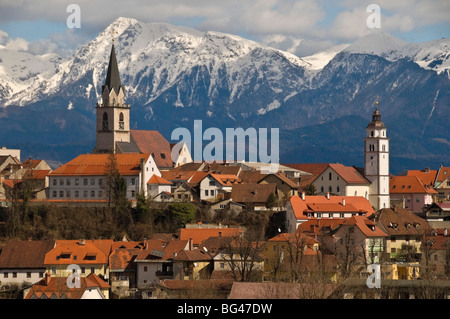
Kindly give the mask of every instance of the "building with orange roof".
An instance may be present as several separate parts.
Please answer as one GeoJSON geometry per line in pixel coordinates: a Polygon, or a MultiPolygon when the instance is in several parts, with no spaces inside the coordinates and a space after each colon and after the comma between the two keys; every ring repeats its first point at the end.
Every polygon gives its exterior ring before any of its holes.
{"type": "Polygon", "coordinates": [[[358,196],[307,196],[303,194],[300,196],[292,196],[289,200],[286,206],[286,229],[291,233],[295,233],[299,225],[304,222],[311,219],[319,219],[326,218],[337,219],[348,218],[356,215],[360,215],[369,217],[374,211],[374,210],[368,199],[358,196]]]}
{"type": "Polygon", "coordinates": [[[450,201],[450,167],[445,167],[441,165],[437,173],[436,178],[434,185],[435,190],[439,193],[436,196],[436,200],[439,201],[450,201]]]}
{"type": "Polygon", "coordinates": [[[197,248],[202,242],[208,238],[213,237],[233,237],[240,236],[244,233],[244,229],[240,228],[228,227],[224,227],[220,225],[198,225],[196,226],[189,226],[185,228],[180,228],[180,240],[189,240],[193,248],[197,248]]]}
{"type": "Polygon", "coordinates": [[[221,174],[208,173],[199,181],[199,188],[200,200],[213,200],[217,198],[223,198],[224,194],[231,192],[233,185],[242,183],[241,179],[235,175],[221,174]]]}
{"type": "Polygon", "coordinates": [[[162,177],[157,175],[153,175],[149,180],[147,183],[147,189],[148,197],[156,201],[161,197],[156,197],[163,192],[167,193],[171,193],[172,191],[172,187],[173,183],[162,177]]]}
{"type": "Polygon", "coordinates": [[[438,170],[432,170],[428,167],[423,170],[408,170],[406,174],[406,176],[414,176],[418,177],[421,182],[425,185],[431,186],[433,187],[436,180],[438,170]]]}
{"type": "Polygon", "coordinates": [[[78,284],[74,278],[70,287],[68,283],[73,278],[63,277],[53,277],[49,274],[47,272],[44,278],[24,291],[24,299],[109,299],[109,291],[110,287],[106,282],[96,275],[92,273],[85,277],[81,277],[78,284]]]}
{"type": "Polygon", "coordinates": [[[430,206],[433,202],[433,197],[438,193],[432,186],[423,184],[421,180],[416,176],[395,176],[390,179],[390,192],[391,200],[396,201],[400,201],[403,203],[403,207],[415,213],[422,214],[426,208],[430,206]]]}
{"type": "Polygon", "coordinates": [[[109,262],[108,258],[111,251],[113,241],[108,239],[102,240],[86,240],[57,240],[54,248],[46,253],[44,263],[48,273],[55,277],[66,277],[72,275],[72,270],[67,268],[70,264],[76,264],[80,267],[81,277],[85,277],[91,273],[98,275],[104,278],[109,278],[109,262]]]}
{"type": "Polygon", "coordinates": [[[151,287],[160,281],[166,279],[173,279],[174,274],[173,269],[174,263],[174,259],[180,251],[189,249],[189,241],[180,239],[173,240],[149,239],[145,241],[144,247],[138,254],[135,259],[135,262],[137,266],[137,285],[138,289],[146,289],[151,287]]]}
{"type": "MultiPolygon", "coordinates": [[[[106,205],[108,200],[107,179],[108,166],[111,162],[110,154],[84,154],[79,156],[49,173],[49,184],[48,197],[50,201],[66,203],[77,203],[82,204],[93,200],[106,205]]],[[[147,197],[147,183],[153,175],[161,176],[153,158],[150,154],[131,153],[129,154],[114,154],[116,166],[120,175],[124,178],[127,186],[127,199],[134,200],[139,192],[143,192],[147,197]]]]}

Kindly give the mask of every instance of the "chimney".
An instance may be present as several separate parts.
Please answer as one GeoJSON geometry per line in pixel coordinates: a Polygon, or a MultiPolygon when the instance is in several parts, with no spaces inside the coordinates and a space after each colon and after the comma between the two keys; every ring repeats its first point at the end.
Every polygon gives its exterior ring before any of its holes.
{"type": "Polygon", "coordinates": [[[326,196],[328,200],[330,197],[330,193],[328,191],[326,196]]]}
{"type": "Polygon", "coordinates": [[[79,242],[79,244],[80,246],[84,246],[85,244],[85,239],[81,239],[79,242]]]}
{"type": "Polygon", "coordinates": [[[448,234],[448,229],[446,228],[444,228],[444,236],[447,236],[448,234]]]}
{"type": "Polygon", "coordinates": [[[302,197],[301,195],[302,200],[305,200],[305,192],[302,192],[302,197]]]}
{"type": "Polygon", "coordinates": [[[51,275],[47,272],[45,274],[44,281],[44,285],[47,286],[49,285],[51,279],[51,275]]]}
{"type": "Polygon", "coordinates": [[[342,205],[345,206],[346,205],[345,200],[344,198],[342,201],[342,205]]]}
{"type": "Polygon", "coordinates": [[[430,172],[430,168],[428,167],[426,167],[425,170],[426,173],[429,173],[430,172]]]}
{"type": "Polygon", "coordinates": [[[219,231],[219,237],[222,237],[222,231],[219,231]]]}
{"type": "Polygon", "coordinates": [[[193,248],[193,238],[189,238],[189,250],[191,250],[192,252],[193,248]]]}

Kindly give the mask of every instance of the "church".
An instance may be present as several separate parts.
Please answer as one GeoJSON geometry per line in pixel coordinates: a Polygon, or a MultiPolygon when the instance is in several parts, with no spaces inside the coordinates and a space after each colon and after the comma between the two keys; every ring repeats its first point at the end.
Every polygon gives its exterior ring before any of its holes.
{"type": "Polygon", "coordinates": [[[103,154],[112,152],[116,154],[135,153],[150,153],[154,159],[157,165],[160,170],[169,170],[175,167],[192,161],[188,148],[184,145],[175,159],[172,156],[172,146],[158,131],[146,130],[130,130],[130,105],[125,103],[125,96],[124,89],[121,83],[115,49],[113,41],[105,83],[102,87],[102,103],[97,103],[96,108],[96,144],[92,154],[103,154]]]}

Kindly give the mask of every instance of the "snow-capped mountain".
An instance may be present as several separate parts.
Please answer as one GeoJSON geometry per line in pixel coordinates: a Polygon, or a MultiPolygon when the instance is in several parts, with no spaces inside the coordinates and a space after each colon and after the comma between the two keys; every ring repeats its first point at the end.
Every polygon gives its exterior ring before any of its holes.
{"type": "Polygon", "coordinates": [[[86,152],[91,152],[95,138],[94,113],[96,103],[100,101],[101,87],[104,83],[113,33],[122,84],[125,88],[125,99],[131,106],[131,127],[142,129],[157,129],[169,139],[172,130],[179,126],[191,129],[194,119],[202,119],[205,127],[276,127],[281,129],[280,153],[285,161],[334,161],[329,156],[338,156],[340,147],[349,160],[362,160],[359,147],[363,136],[354,139],[353,153],[338,140],[364,133],[365,126],[357,129],[351,124],[358,120],[369,121],[374,103],[377,99],[385,121],[393,135],[393,156],[400,158],[431,160],[438,162],[450,158],[448,122],[450,118],[449,40],[443,39],[424,44],[409,44],[384,33],[373,34],[350,45],[303,58],[233,35],[216,32],[202,32],[194,29],[158,23],[144,23],[128,18],[118,18],[92,41],[83,45],[71,56],[63,60],[56,57],[33,57],[45,61],[25,60],[22,71],[5,66],[15,64],[0,51],[1,84],[7,93],[0,96],[0,124],[7,133],[9,127],[15,131],[14,136],[4,133],[0,137],[4,144],[11,143],[28,151],[31,156],[42,156],[50,143],[54,149],[63,144],[69,150],[59,160],[68,161],[84,146],[86,152]],[[322,134],[316,132],[325,126],[334,132],[335,140],[321,140],[322,134]],[[44,144],[38,148],[33,138],[44,144]],[[330,152],[330,145],[337,148],[330,152]],[[315,148],[315,153],[307,152],[315,148]]]}

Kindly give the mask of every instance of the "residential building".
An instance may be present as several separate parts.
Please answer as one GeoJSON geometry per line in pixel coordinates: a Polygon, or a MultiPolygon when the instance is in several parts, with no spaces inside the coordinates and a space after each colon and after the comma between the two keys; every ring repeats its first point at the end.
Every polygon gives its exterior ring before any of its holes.
{"type": "Polygon", "coordinates": [[[46,271],[53,277],[69,277],[74,271],[68,266],[74,264],[79,265],[80,271],[80,276],[85,277],[92,273],[97,275],[106,280],[109,278],[109,258],[113,241],[108,239],[90,240],[56,240],[56,244],[54,248],[45,254],[45,259],[44,264],[46,267],[46,271]]]}
{"type": "Polygon", "coordinates": [[[403,201],[403,207],[415,213],[422,214],[426,208],[430,206],[433,202],[433,196],[437,194],[433,187],[429,185],[424,185],[421,181],[417,176],[395,176],[390,179],[390,196],[393,201],[403,201]]]}
{"type": "Polygon", "coordinates": [[[436,197],[436,201],[450,201],[450,167],[445,167],[441,165],[438,171],[435,182],[434,183],[434,188],[437,192],[436,197]]]}
{"type": "Polygon", "coordinates": [[[443,221],[446,220],[450,220],[450,202],[439,202],[431,204],[426,210],[425,213],[425,217],[428,221],[433,220],[443,221]]]}
{"type": "Polygon", "coordinates": [[[320,173],[312,183],[316,189],[316,195],[325,195],[328,193],[340,196],[361,196],[369,200],[369,195],[371,184],[371,182],[358,172],[356,168],[337,163],[335,164],[331,163],[322,173],[320,173]]]}
{"type": "Polygon", "coordinates": [[[174,258],[174,269],[173,267],[174,275],[174,279],[192,280],[205,279],[209,279],[211,275],[212,271],[213,264],[212,259],[213,257],[208,253],[207,249],[196,249],[192,250],[183,250],[178,253],[174,258]]]}
{"type": "Polygon", "coordinates": [[[154,173],[147,183],[148,191],[147,189],[148,197],[156,201],[160,201],[160,197],[157,198],[157,195],[161,194],[162,192],[167,193],[171,193],[171,190],[173,183],[167,180],[162,177],[155,174],[154,173]]]}
{"type": "Polygon", "coordinates": [[[226,193],[231,193],[233,185],[239,184],[243,182],[235,175],[219,174],[208,173],[199,183],[200,200],[214,201],[218,199],[223,199],[226,193]]]}
{"type": "Polygon", "coordinates": [[[259,184],[276,184],[276,192],[275,194],[279,200],[286,200],[290,197],[298,194],[299,184],[295,181],[289,178],[283,173],[275,173],[271,174],[267,174],[258,181],[259,184]]]}
{"type": "Polygon", "coordinates": [[[68,282],[72,279],[67,277],[52,277],[50,274],[46,273],[45,277],[41,280],[33,285],[31,288],[24,291],[24,299],[109,299],[109,292],[110,286],[98,276],[92,273],[85,277],[81,277],[78,284],[75,280],[72,282],[73,287],[68,286],[68,282]]]}
{"type": "Polygon", "coordinates": [[[224,225],[208,224],[187,224],[185,229],[181,227],[179,236],[180,240],[185,240],[190,241],[190,245],[192,246],[192,249],[198,248],[201,243],[205,240],[211,237],[240,237],[244,233],[244,229],[240,228],[223,226],[224,225]]]}
{"type": "Polygon", "coordinates": [[[421,181],[423,185],[434,187],[438,171],[439,170],[431,170],[428,167],[423,170],[408,170],[406,174],[406,176],[415,176],[421,181]]]}
{"type": "Polygon", "coordinates": [[[420,277],[420,262],[422,255],[422,241],[424,237],[431,232],[431,228],[426,220],[419,217],[415,214],[406,209],[398,207],[385,209],[375,212],[371,218],[382,231],[387,234],[386,241],[386,258],[390,265],[390,269],[386,270],[386,273],[390,273],[390,279],[414,279],[420,277]]]}
{"type": "Polygon", "coordinates": [[[137,264],[137,289],[150,289],[161,280],[174,278],[174,259],[180,251],[189,249],[189,240],[175,240],[149,239],[144,242],[144,247],[135,259],[135,263],[137,264]]]}
{"type": "Polygon", "coordinates": [[[34,284],[43,278],[46,271],[45,258],[46,253],[53,249],[55,245],[55,241],[51,240],[46,241],[16,240],[11,240],[6,242],[0,251],[0,286],[20,286],[28,284],[34,284]]]}
{"type": "Polygon", "coordinates": [[[269,184],[264,183],[260,184],[236,184],[232,186],[231,195],[231,199],[236,202],[244,205],[246,210],[254,210],[258,211],[270,209],[277,210],[279,207],[277,202],[275,207],[267,207],[269,197],[272,193],[275,197],[277,194],[277,188],[276,184],[271,183],[269,184]]]}
{"type": "Polygon", "coordinates": [[[49,173],[49,184],[48,197],[52,202],[57,203],[61,202],[64,205],[72,204],[77,205],[93,203],[95,205],[108,205],[108,192],[107,177],[108,167],[112,162],[112,156],[114,156],[117,169],[121,177],[125,180],[127,188],[126,195],[129,200],[135,200],[138,193],[141,192],[147,197],[147,183],[153,175],[161,175],[151,155],[147,154],[132,153],[130,154],[84,154],[79,156],[49,173]]]}
{"type": "Polygon", "coordinates": [[[374,209],[368,199],[360,196],[306,196],[303,192],[301,196],[292,196],[289,200],[286,206],[286,228],[288,232],[295,233],[299,225],[308,220],[315,219],[339,219],[348,218],[354,216],[364,216],[368,217],[374,213],[374,209]]]}

